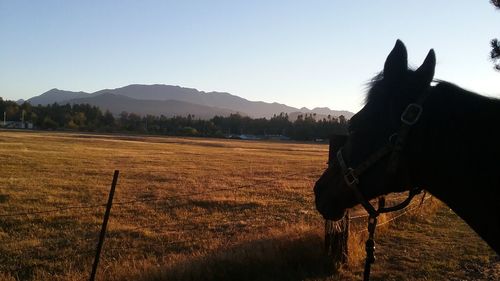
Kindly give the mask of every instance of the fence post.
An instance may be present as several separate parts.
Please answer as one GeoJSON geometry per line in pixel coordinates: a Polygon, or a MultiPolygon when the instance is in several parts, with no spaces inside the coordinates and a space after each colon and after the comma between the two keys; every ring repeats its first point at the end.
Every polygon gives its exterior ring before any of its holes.
{"type": "Polygon", "coordinates": [[[102,226],[98,243],[95,257],[90,278],[90,281],[94,281],[96,276],[96,273],[100,257],[100,255],[104,241],[106,232],[107,225],[109,218],[112,205],[113,198],[118,178],[119,172],[119,170],[115,170],[111,187],[105,212],[102,226]]]}
{"type": "Polygon", "coordinates": [[[385,196],[382,196],[378,198],[378,208],[380,209],[384,208],[386,203],[386,199],[385,196]]]}
{"type": "Polygon", "coordinates": [[[325,220],[325,249],[331,263],[332,268],[333,272],[337,272],[343,264],[347,263],[348,259],[348,246],[349,224],[349,211],[347,211],[342,219],[335,221],[325,220]]]}

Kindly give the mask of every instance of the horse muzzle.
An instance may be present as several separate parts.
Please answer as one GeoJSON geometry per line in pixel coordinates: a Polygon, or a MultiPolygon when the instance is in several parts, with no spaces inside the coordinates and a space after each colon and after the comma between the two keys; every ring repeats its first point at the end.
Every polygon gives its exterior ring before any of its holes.
{"type": "Polygon", "coordinates": [[[315,205],[318,212],[322,215],[324,219],[329,220],[335,220],[333,221],[339,220],[345,215],[346,209],[341,207],[332,200],[331,196],[328,196],[330,192],[328,190],[328,186],[322,186],[317,182],[314,187],[315,199],[315,205]]]}

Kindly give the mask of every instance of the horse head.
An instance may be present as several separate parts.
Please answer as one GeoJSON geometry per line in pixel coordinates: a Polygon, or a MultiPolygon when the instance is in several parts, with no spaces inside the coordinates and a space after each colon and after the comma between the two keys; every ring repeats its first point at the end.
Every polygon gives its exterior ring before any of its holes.
{"type": "Polygon", "coordinates": [[[372,80],[364,107],[349,120],[349,132],[347,136],[336,136],[331,139],[331,150],[335,148],[335,152],[330,154],[329,166],[317,181],[314,188],[316,207],[325,218],[336,220],[341,218],[346,210],[360,203],[360,197],[369,200],[388,193],[406,191],[416,187],[415,176],[410,168],[409,161],[412,157],[407,145],[402,146],[395,157],[391,149],[387,149],[386,153],[381,153],[380,148],[393,147],[399,141],[398,134],[402,129],[402,122],[419,120],[420,112],[417,105],[412,108],[416,100],[429,90],[430,84],[433,79],[436,60],[434,50],[430,50],[422,65],[416,71],[408,68],[406,47],[399,39],[386,59],[383,71],[372,80]],[[354,169],[363,165],[363,172],[358,174],[350,173],[354,169]],[[356,187],[351,186],[355,181],[356,187]]]}

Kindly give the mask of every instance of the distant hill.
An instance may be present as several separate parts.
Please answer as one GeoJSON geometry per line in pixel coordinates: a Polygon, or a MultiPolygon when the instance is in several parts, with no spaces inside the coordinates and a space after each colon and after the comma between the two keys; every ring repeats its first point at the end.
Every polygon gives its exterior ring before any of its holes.
{"type": "Polygon", "coordinates": [[[38,96],[33,97],[27,100],[26,101],[33,105],[37,105],[39,104],[43,105],[52,104],[56,102],[58,103],[69,100],[79,98],[84,98],[89,96],[89,94],[84,92],[74,92],[61,90],[54,88],[38,96]]]}
{"type": "Polygon", "coordinates": [[[283,104],[277,103],[268,103],[260,101],[250,101],[240,97],[224,92],[205,92],[190,88],[186,88],[178,86],[162,85],[141,85],[135,84],[115,89],[106,89],[91,93],[65,91],[57,89],[53,89],[40,95],[26,100],[33,105],[41,104],[62,103],[68,102],[75,103],[84,101],[104,108],[103,104],[115,114],[118,108],[128,108],[127,112],[132,112],[140,114],[158,114],[154,112],[162,112],[164,115],[172,109],[172,101],[185,102],[177,104],[178,108],[175,108],[175,112],[181,112],[194,114],[200,117],[211,110],[207,109],[211,107],[213,112],[236,112],[253,117],[271,117],[282,112],[287,113],[297,112],[312,113],[335,116],[343,115],[348,119],[354,114],[347,111],[338,111],[327,108],[316,108],[312,110],[305,108],[300,109],[283,104]],[[153,106],[151,101],[163,101],[153,106]],[[104,98],[97,98],[104,94],[109,94],[104,98]],[[200,113],[189,110],[201,109],[200,113]],[[124,101],[123,97],[131,98],[124,101]],[[127,103],[120,106],[121,102],[127,103]],[[168,103],[162,103],[166,101],[171,101],[168,103]],[[193,105],[202,106],[198,108],[193,105]],[[164,105],[166,108],[159,108],[164,105]]]}
{"type": "Polygon", "coordinates": [[[249,116],[256,117],[270,117],[274,114],[282,112],[289,112],[296,111],[295,108],[282,104],[249,101],[243,98],[223,92],[205,92],[194,89],[167,85],[139,85],[136,84],[110,90],[102,90],[93,94],[105,92],[126,96],[136,99],[163,100],[176,100],[213,107],[225,108],[240,112],[246,112],[249,116]]]}
{"type": "Polygon", "coordinates": [[[208,119],[214,116],[228,116],[232,113],[238,113],[238,112],[227,109],[206,106],[175,100],[158,101],[156,100],[139,100],[124,96],[108,93],[103,93],[96,96],[69,100],[68,102],[74,104],[80,104],[84,103],[97,106],[103,110],[108,110],[116,115],[124,111],[141,115],[145,115],[149,114],[158,116],[163,115],[167,117],[180,116],[184,116],[189,114],[193,114],[197,117],[204,119],[208,119]]]}

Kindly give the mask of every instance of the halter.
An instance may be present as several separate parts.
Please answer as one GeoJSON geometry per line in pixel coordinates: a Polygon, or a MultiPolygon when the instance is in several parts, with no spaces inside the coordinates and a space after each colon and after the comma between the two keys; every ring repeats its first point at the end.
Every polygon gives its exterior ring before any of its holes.
{"type": "Polygon", "coordinates": [[[414,188],[409,191],[408,198],[395,206],[387,207],[380,203],[377,209],[367,200],[358,187],[359,181],[359,177],[369,168],[385,157],[390,154],[388,169],[388,174],[394,174],[397,170],[400,155],[411,127],[419,120],[423,110],[422,106],[431,91],[429,86],[414,103],[410,103],[403,112],[400,118],[401,124],[399,131],[393,134],[389,138],[389,143],[372,154],[363,162],[354,168],[347,165],[342,153],[341,147],[336,154],[336,157],[344,176],[344,180],[354,193],[357,200],[369,214],[368,225],[369,238],[366,242],[365,247],[367,256],[366,256],[364,272],[364,281],[368,281],[371,268],[371,264],[375,262],[374,252],[375,248],[374,235],[377,222],[377,218],[380,214],[400,210],[408,206],[415,195],[419,194],[423,190],[420,188],[414,188]]]}

